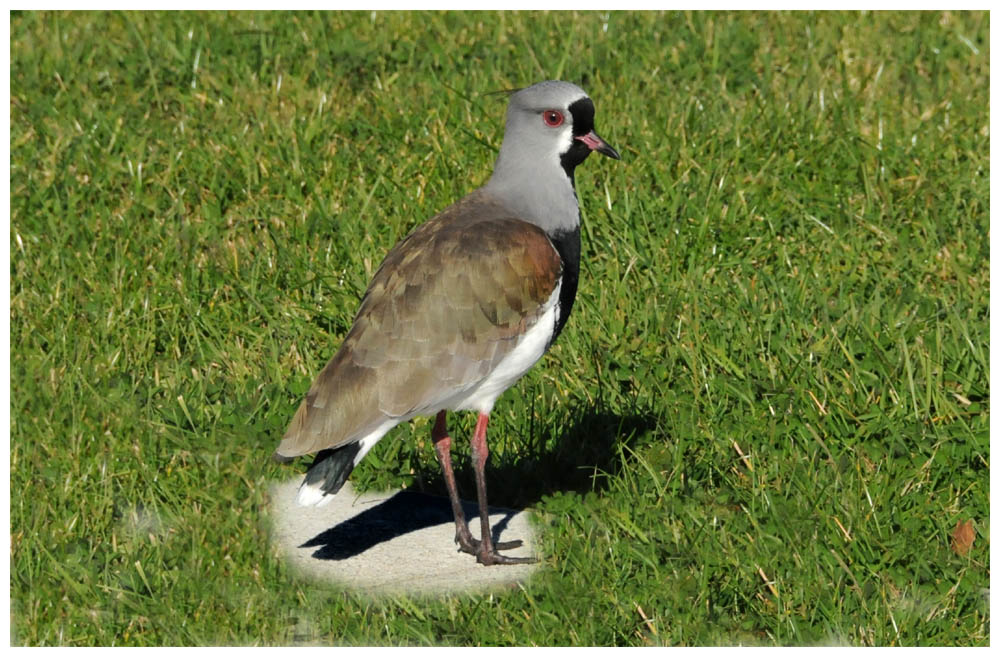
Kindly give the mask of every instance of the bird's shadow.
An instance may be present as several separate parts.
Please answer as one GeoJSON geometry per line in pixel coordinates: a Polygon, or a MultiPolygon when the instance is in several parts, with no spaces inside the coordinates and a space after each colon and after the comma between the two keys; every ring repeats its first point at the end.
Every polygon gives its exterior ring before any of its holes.
{"type": "MultiPolygon", "coordinates": [[[[443,497],[409,490],[401,491],[365,510],[359,514],[320,533],[298,547],[304,548],[319,547],[311,556],[323,560],[344,560],[362,553],[376,545],[419,530],[442,524],[453,524],[453,516],[449,500],[443,497]]],[[[495,544],[517,511],[491,508],[491,515],[499,511],[505,512],[503,518],[492,526],[491,534],[495,544]]],[[[462,505],[466,518],[478,518],[478,507],[471,502],[463,501],[462,505]]]]}
{"type": "MultiPolygon", "coordinates": [[[[608,477],[616,474],[621,466],[621,450],[615,447],[631,442],[634,437],[653,428],[656,418],[644,414],[621,416],[595,409],[587,409],[575,416],[575,421],[557,436],[544,434],[533,437],[531,445],[512,458],[492,458],[486,470],[491,515],[504,511],[504,517],[491,528],[492,539],[497,543],[517,509],[533,505],[545,496],[558,491],[586,492],[606,488],[608,477]]],[[[417,490],[401,491],[355,516],[323,531],[302,544],[301,548],[318,547],[312,557],[325,560],[341,560],[351,558],[381,543],[431,526],[454,523],[443,477],[436,461],[423,459],[416,474],[417,490]]],[[[469,458],[455,458],[455,472],[460,491],[475,491],[473,473],[469,458]]],[[[473,535],[478,534],[478,506],[473,502],[463,500],[462,505],[466,518],[472,521],[473,535]]]]}

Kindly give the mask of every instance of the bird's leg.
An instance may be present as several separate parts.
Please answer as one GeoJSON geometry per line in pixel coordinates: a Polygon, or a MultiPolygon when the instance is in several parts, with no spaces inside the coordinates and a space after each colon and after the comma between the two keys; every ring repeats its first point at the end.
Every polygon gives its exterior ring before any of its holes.
{"type": "MultiPolygon", "coordinates": [[[[437,414],[434,426],[432,430],[432,439],[437,457],[442,467],[456,525],[456,535],[455,540],[459,545],[462,552],[474,555],[478,554],[480,547],[480,541],[472,537],[463,512],[452,467],[450,455],[451,439],[447,432],[446,419],[446,411],[442,410],[437,414]]],[[[512,549],[520,546],[522,542],[518,540],[498,544],[497,549],[512,549]]]]}
{"type": "Polygon", "coordinates": [[[471,444],[471,451],[477,488],[477,492],[480,514],[482,538],[476,553],[477,561],[485,565],[529,563],[535,562],[534,558],[520,557],[510,557],[498,554],[498,549],[507,549],[521,545],[521,540],[498,544],[494,548],[490,527],[487,501],[484,469],[488,454],[486,439],[486,431],[489,415],[480,412],[471,444]]]}
{"type": "Polygon", "coordinates": [[[456,541],[464,552],[471,554],[476,554],[476,546],[467,525],[458,494],[450,457],[451,439],[447,432],[446,419],[446,411],[442,410],[437,414],[434,426],[432,430],[432,439],[437,457],[442,467],[456,526],[456,541]]]}

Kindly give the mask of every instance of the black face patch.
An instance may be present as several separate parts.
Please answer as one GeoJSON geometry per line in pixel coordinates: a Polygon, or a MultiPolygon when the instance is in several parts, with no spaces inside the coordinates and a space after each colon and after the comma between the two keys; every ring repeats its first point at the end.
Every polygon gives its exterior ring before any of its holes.
{"type": "Polygon", "coordinates": [[[594,130],[594,123],[595,107],[593,101],[588,97],[583,97],[571,104],[569,108],[573,123],[572,134],[574,138],[571,147],[560,156],[560,162],[571,182],[575,187],[574,169],[586,159],[592,150],[585,144],[576,138],[587,134],[594,130]]]}
{"type": "Polygon", "coordinates": [[[568,107],[573,119],[573,136],[576,137],[585,135],[594,130],[594,123],[595,107],[593,101],[587,96],[576,101],[568,107]]]}

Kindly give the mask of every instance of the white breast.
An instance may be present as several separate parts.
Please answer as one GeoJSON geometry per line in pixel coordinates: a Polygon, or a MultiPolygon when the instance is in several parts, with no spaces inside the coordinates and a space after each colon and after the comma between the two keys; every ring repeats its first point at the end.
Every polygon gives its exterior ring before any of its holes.
{"type": "Polygon", "coordinates": [[[520,339],[512,351],[474,388],[451,400],[442,407],[454,410],[475,410],[481,413],[489,413],[498,397],[528,371],[544,354],[552,338],[559,315],[559,294],[561,286],[561,280],[550,297],[543,306],[541,316],[520,339]]]}

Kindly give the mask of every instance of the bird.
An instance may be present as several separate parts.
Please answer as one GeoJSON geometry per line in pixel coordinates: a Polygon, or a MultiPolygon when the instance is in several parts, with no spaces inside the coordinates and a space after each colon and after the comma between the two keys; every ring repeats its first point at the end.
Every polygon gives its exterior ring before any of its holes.
{"type": "Polygon", "coordinates": [[[503,140],[489,181],[416,228],[388,252],[364,293],[352,325],[335,354],[314,381],[273,454],[279,463],[316,453],[296,494],[299,506],[323,505],[333,499],[357,464],[390,429],[417,416],[435,416],[431,436],[436,456],[441,466],[455,522],[457,548],[484,565],[527,563],[535,559],[500,554],[523,544],[520,540],[494,543],[489,526],[485,473],[489,453],[486,436],[490,413],[499,396],[525,374],[544,355],[565,326],[577,293],[581,256],[580,215],[573,171],[594,151],[617,160],[621,155],[594,130],[595,103],[577,84],[550,79],[509,92],[503,140]],[[475,539],[464,516],[452,466],[447,411],[473,411],[478,414],[470,449],[474,472],[482,538],[475,539]]]}

